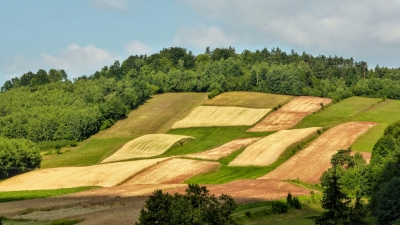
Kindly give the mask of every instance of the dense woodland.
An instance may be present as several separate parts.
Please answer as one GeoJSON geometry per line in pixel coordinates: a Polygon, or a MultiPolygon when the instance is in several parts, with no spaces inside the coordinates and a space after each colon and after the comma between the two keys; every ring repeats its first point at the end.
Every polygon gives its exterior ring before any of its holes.
{"type": "MultiPolygon", "coordinates": [[[[381,67],[369,68],[366,62],[334,56],[313,56],[306,53],[298,54],[293,51],[289,54],[276,48],[252,52],[246,50],[237,55],[234,48],[226,48],[206,49],[205,53],[196,56],[183,48],[171,47],[152,55],[131,56],[121,63],[117,61],[112,65],[106,66],[89,76],[85,75],[71,81],[63,70],[56,70],[29,72],[9,80],[1,87],[0,100],[0,148],[7,149],[0,155],[2,162],[10,162],[1,166],[3,175],[7,173],[6,168],[13,167],[34,168],[40,166],[40,155],[30,152],[34,143],[62,140],[80,141],[87,138],[101,130],[107,128],[154,94],[166,92],[210,92],[210,98],[227,91],[253,91],[293,95],[308,95],[334,98],[334,102],[352,96],[357,96],[400,99],[400,69],[392,69],[381,67]],[[19,150],[24,163],[11,161],[12,156],[19,150]],[[16,148],[17,142],[21,145],[16,148]]],[[[400,217],[399,192],[394,192],[392,188],[400,186],[400,122],[387,127],[384,135],[374,147],[371,164],[367,165],[358,154],[351,157],[345,152],[337,156],[334,166],[322,178],[321,183],[327,187],[335,180],[341,184],[341,191],[346,197],[346,201],[352,197],[359,199],[363,196],[371,197],[371,210],[377,217],[381,224],[388,224],[400,217]]]]}

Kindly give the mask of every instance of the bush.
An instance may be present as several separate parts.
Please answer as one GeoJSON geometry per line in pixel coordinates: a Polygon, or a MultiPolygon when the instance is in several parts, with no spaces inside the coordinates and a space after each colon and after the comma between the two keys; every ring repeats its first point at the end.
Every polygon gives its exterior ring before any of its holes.
{"type": "Polygon", "coordinates": [[[288,205],[282,202],[278,201],[274,201],[272,204],[272,210],[274,214],[283,214],[288,212],[288,205]]]}
{"type": "Polygon", "coordinates": [[[237,224],[231,216],[232,212],[238,207],[231,196],[222,194],[218,199],[213,195],[211,195],[204,185],[201,187],[196,184],[189,184],[185,195],[177,194],[171,195],[167,193],[163,193],[162,190],[157,190],[149,197],[141,211],[139,222],[135,223],[138,225],[145,224],[209,224],[232,225],[237,224]]]}
{"type": "Polygon", "coordinates": [[[303,208],[302,207],[300,200],[299,201],[298,197],[292,197],[291,193],[288,193],[288,195],[286,199],[287,201],[287,205],[291,207],[292,208],[299,209],[303,208]]]}

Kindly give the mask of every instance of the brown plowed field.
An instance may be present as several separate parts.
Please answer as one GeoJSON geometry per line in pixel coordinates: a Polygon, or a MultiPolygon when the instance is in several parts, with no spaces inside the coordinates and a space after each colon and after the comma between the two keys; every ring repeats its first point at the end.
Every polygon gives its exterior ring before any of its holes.
{"type": "Polygon", "coordinates": [[[271,113],[263,120],[247,131],[250,132],[258,132],[275,131],[287,129],[291,128],[309,114],[318,110],[321,108],[321,103],[324,105],[330,104],[332,100],[328,98],[324,98],[304,96],[300,96],[294,98],[288,103],[277,110],[271,113]]]}
{"type": "Polygon", "coordinates": [[[256,142],[248,147],[237,157],[228,165],[231,166],[267,166],[275,162],[278,158],[287,148],[296,143],[298,143],[310,136],[316,134],[317,130],[322,129],[319,127],[313,127],[311,128],[298,129],[290,130],[282,130],[268,136],[256,142]]]}
{"type": "Polygon", "coordinates": [[[162,161],[166,160],[166,158],[158,158],[156,159],[142,160],[126,162],[113,163],[83,167],[68,167],[52,168],[40,170],[37,170],[16,176],[6,180],[0,183],[0,191],[36,190],[67,188],[86,186],[96,186],[109,187],[117,185],[138,173],[162,161]]]}
{"type": "MultiPolygon", "coordinates": [[[[245,203],[257,201],[261,201],[274,200],[287,197],[287,195],[289,192],[296,196],[301,195],[306,195],[310,193],[310,190],[302,188],[286,182],[279,180],[253,180],[247,179],[245,180],[239,180],[231,182],[225,184],[215,185],[206,185],[211,194],[214,194],[218,196],[221,194],[229,194],[234,198],[237,203],[245,203]]],[[[170,193],[184,193],[185,187],[180,187],[182,188],[171,189],[166,192],[170,193]]]]}
{"type": "Polygon", "coordinates": [[[331,167],[330,160],[333,154],[337,153],[337,150],[349,148],[354,141],[362,134],[374,126],[377,123],[369,122],[350,122],[341,124],[334,127],[324,133],[307,147],[294,156],[271,172],[264,176],[257,179],[262,179],[299,180],[311,183],[319,183],[319,179],[323,172],[331,167]]]}
{"type": "Polygon", "coordinates": [[[218,162],[211,162],[196,160],[174,158],[160,163],[136,175],[127,181],[124,185],[141,184],[174,184],[181,183],[193,176],[199,174],[217,170],[220,165],[218,162]]]}
{"type": "Polygon", "coordinates": [[[257,137],[255,138],[249,138],[237,139],[222,145],[216,148],[206,151],[192,154],[186,155],[186,157],[197,158],[211,160],[217,160],[227,156],[236,151],[253,143],[261,139],[261,137],[257,137]]]}

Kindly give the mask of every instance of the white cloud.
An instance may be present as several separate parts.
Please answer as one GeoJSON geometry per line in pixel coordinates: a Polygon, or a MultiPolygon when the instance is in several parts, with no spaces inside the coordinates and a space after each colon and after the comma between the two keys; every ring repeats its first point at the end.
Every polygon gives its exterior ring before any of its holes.
{"type": "Polygon", "coordinates": [[[347,57],[353,56],[358,60],[366,60],[381,64],[395,64],[399,67],[400,63],[396,61],[400,47],[400,0],[379,1],[371,0],[362,0],[348,1],[344,0],[330,1],[314,1],[302,0],[298,1],[280,0],[249,0],[245,1],[239,0],[180,0],[189,6],[209,23],[216,22],[220,31],[224,34],[227,39],[234,37],[235,45],[239,44],[273,46],[291,48],[316,54],[339,55],[347,57]]]}
{"type": "Polygon", "coordinates": [[[91,5],[95,8],[102,10],[109,10],[113,11],[122,12],[126,11],[128,7],[128,0],[89,0],[91,5]]]}
{"type": "Polygon", "coordinates": [[[174,38],[174,43],[177,45],[188,45],[204,49],[209,46],[214,48],[217,47],[228,47],[234,43],[234,38],[226,36],[220,29],[214,26],[208,27],[200,25],[196,27],[191,29],[179,28],[178,33],[174,38]]]}
{"type": "Polygon", "coordinates": [[[133,41],[125,45],[125,48],[128,53],[132,55],[142,55],[146,54],[148,55],[152,53],[153,53],[153,49],[149,46],[138,41],[133,41]]]}
{"type": "Polygon", "coordinates": [[[53,55],[46,53],[41,54],[38,58],[28,58],[21,56],[17,56],[5,69],[5,73],[7,77],[16,74],[19,76],[29,71],[35,72],[40,69],[50,70],[51,69],[64,69],[67,73],[69,78],[72,78],[84,75],[92,75],[96,70],[100,70],[104,66],[112,64],[117,58],[116,54],[110,52],[96,47],[92,45],[82,46],[82,47],[75,44],[71,44],[65,49],[60,50],[57,55],[53,55]]]}

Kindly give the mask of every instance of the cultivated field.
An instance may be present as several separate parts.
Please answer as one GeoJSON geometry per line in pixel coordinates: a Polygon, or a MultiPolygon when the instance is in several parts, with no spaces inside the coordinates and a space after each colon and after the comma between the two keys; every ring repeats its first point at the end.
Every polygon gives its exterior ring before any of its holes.
{"type": "Polygon", "coordinates": [[[6,180],[0,183],[0,191],[36,190],[68,188],[86,186],[96,186],[109,187],[117,185],[138,173],[162,161],[166,160],[166,158],[159,158],[155,159],[141,160],[136,161],[113,163],[83,167],[65,167],[45,169],[37,170],[16,176],[6,180]]]}
{"type": "Polygon", "coordinates": [[[186,157],[193,158],[197,158],[211,160],[217,160],[227,156],[238,150],[251,144],[261,139],[261,137],[257,137],[253,138],[248,138],[236,139],[220,146],[216,148],[202,152],[191,154],[185,155],[186,157]]]}
{"type": "Polygon", "coordinates": [[[288,103],[277,110],[271,113],[264,119],[253,127],[248,130],[250,132],[257,132],[276,131],[291,128],[299,122],[305,117],[309,114],[321,109],[321,104],[326,105],[331,103],[331,99],[327,98],[312,97],[306,96],[294,97],[289,103],[288,103]]]}
{"type": "Polygon", "coordinates": [[[369,122],[349,122],[334,127],[324,133],[307,147],[295,155],[271,172],[259,178],[260,179],[264,179],[299,180],[311,183],[319,183],[319,179],[323,172],[331,167],[330,162],[332,155],[336,153],[337,150],[349,148],[353,142],[357,139],[357,137],[364,133],[374,126],[377,123],[369,122]]]}
{"type": "Polygon", "coordinates": [[[293,97],[292,96],[275,94],[264,93],[254,92],[246,92],[236,91],[234,92],[226,92],[204,102],[203,105],[214,106],[233,106],[251,108],[259,108],[261,109],[277,107],[279,105],[283,105],[290,101],[293,97]]]}
{"type": "Polygon", "coordinates": [[[257,109],[238,107],[229,107],[207,106],[199,106],[191,112],[188,116],[181,120],[176,123],[171,127],[175,129],[178,128],[199,127],[222,126],[250,126],[254,124],[267,114],[271,109],[257,109]]]}
{"type": "MultiPolygon", "coordinates": [[[[218,196],[223,193],[231,195],[237,203],[247,203],[257,201],[263,201],[274,200],[287,197],[287,194],[290,192],[293,196],[310,194],[310,190],[302,188],[286,182],[279,180],[255,180],[247,179],[245,180],[239,180],[231,182],[225,184],[215,185],[208,185],[207,188],[211,194],[214,194],[218,196]]],[[[168,193],[184,193],[185,188],[179,188],[167,190],[168,193]]]]}
{"type": "Polygon", "coordinates": [[[111,156],[102,161],[102,163],[112,162],[130,159],[135,158],[142,158],[156,156],[162,154],[178,142],[182,143],[189,139],[194,137],[180,135],[164,134],[148,134],[135,139],[129,142],[111,156]]]}
{"type": "Polygon", "coordinates": [[[196,107],[202,104],[207,98],[207,93],[164,93],[166,94],[155,95],[144,104],[131,112],[126,119],[121,120],[108,129],[97,134],[95,137],[103,138],[118,137],[132,137],[130,136],[167,132],[175,122],[183,118],[196,107]]]}
{"type": "Polygon", "coordinates": [[[212,162],[196,160],[174,158],[169,160],[164,161],[134,176],[122,185],[143,184],[176,184],[181,183],[191,177],[202,173],[206,173],[211,171],[215,171],[219,168],[220,164],[217,162],[212,162]]]}
{"type": "Polygon", "coordinates": [[[317,130],[322,129],[319,127],[313,127],[311,128],[298,129],[290,130],[282,130],[268,136],[254,143],[249,146],[237,157],[228,165],[231,166],[267,166],[275,162],[282,153],[289,147],[296,143],[298,143],[310,136],[316,134],[317,130]]]}

